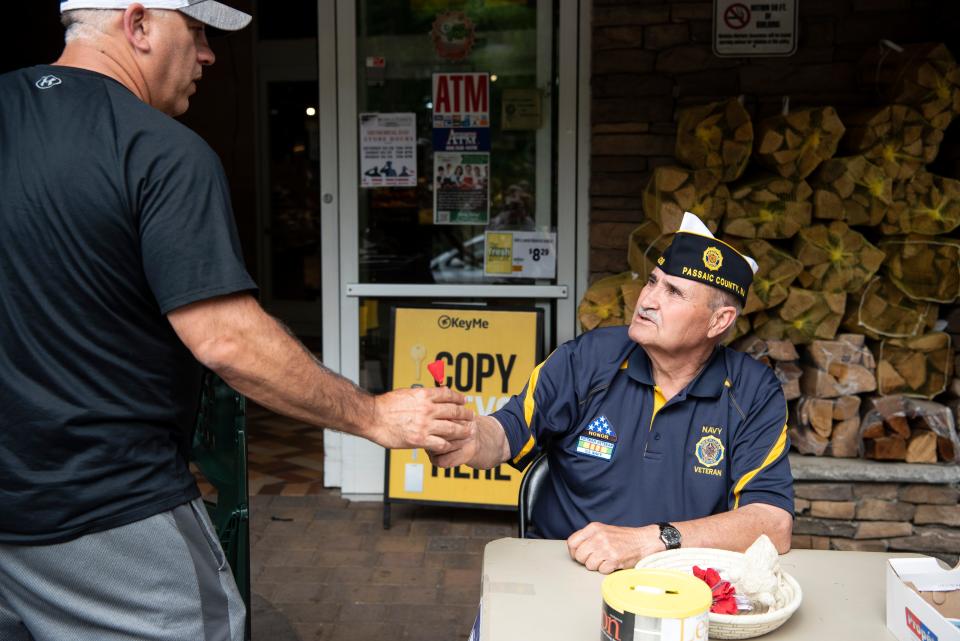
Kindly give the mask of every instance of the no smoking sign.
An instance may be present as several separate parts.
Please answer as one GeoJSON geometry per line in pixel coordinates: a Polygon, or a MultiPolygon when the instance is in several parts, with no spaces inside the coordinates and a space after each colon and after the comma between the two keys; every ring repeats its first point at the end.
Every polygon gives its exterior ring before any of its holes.
{"type": "Polygon", "coordinates": [[[714,0],[714,32],[713,49],[716,56],[743,57],[789,56],[796,52],[797,10],[799,0],[714,0]]]}
{"type": "Polygon", "coordinates": [[[741,2],[728,6],[724,12],[723,18],[726,25],[731,29],[738,30],[747,26],[750,22],[751,14],[749,7],[741,2]]]}

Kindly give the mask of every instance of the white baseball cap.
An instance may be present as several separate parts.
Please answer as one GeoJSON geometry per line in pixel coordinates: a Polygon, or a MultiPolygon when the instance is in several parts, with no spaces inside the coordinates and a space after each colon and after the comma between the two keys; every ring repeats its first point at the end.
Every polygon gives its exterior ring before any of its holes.
{"type": "Polygon", "coordinates": [[[226,31],[235,31],[246,27],[252,19],[250,15],[213,0],[67,0],[60,3],[60,13],[77,9],[123,9],[137,1],[144,7],[150,9],[156,9],[177,10],[209,26],[226,31]]]}

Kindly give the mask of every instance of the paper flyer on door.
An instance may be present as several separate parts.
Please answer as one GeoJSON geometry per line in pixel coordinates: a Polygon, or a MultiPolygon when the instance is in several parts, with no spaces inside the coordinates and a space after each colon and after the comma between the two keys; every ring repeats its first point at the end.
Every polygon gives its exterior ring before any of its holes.
{"type": "Polygon", "coordinates": [[[434,224],[465,225],[487,225],[489,220],[489,170],[490,154],[486,152],[475,152],[467,153],[434,151],[434,224]]]}
{"type": "Polygon", "coordinates": [[[416,122],[415,113],[360,113],[360,148],[361,188],[390,187],[417,187],[416,122]]]}

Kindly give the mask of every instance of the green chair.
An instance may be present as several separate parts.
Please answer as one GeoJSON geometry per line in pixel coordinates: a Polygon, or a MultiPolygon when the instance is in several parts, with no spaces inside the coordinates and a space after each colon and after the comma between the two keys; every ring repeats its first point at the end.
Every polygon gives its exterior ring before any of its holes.
{"type": "Polygon", "coordinates": [[[231,388],[213,372],[207,372],[203,379],[200,406],[191,449],[191,458],[206,478],[217,490],[216,503],[206,502],[207,508],[247,609],[246,626],[246,638],[250,639],[251,608],[249,534],[249,500],[247,478],[247,457],[245,411],[245,398],[231,388]]]}

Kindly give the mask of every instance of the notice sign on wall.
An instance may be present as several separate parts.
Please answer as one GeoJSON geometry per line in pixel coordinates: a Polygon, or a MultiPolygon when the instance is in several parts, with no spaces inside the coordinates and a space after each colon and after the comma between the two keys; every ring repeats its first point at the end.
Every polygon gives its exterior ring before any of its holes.
{"type": "MultiPolygon", "coordinates": [[[[465,395],[468,407],[479,415],[487,415],[503,406],[511,396],[521,392],[539,358],[538,349],[542,318],[538,311],[443,308],[399,308],[393,311],[392,388],[437,385],[426,366],[438,360],[443,363],[443,384],[465,395]]],[[[448,469],[434,468],[424,450],[389,450],[386,469],[384,503],[394,500],[503,507],[516,507],[521,473],[505,464],[489,470],[475,470],[463,465],[448,469]]]]}
{"type": "Polygon", "coordinates": [[[797,22],[798,0],[783,0],[759,2],[747,0],[714,0],[714,53],[718,56],[740,57],[787,56],[795,54],[797,46],[797,22]]]}

